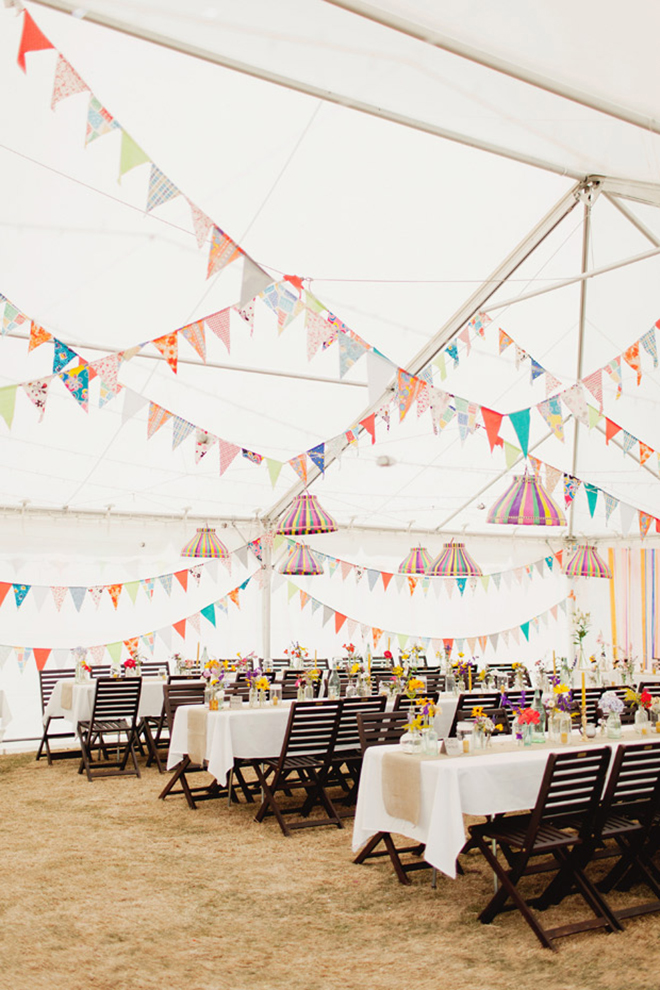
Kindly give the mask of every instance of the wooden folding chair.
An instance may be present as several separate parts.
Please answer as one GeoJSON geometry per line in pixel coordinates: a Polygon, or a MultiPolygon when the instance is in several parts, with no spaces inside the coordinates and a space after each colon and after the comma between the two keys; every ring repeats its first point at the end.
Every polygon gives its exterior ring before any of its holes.
{"type": "Polygon", "coordinates": [[[45,716],[45,710],[58,680],[74,678],[76,671],[72,668],[43,670],[39,672],[40,690],[42,714],[46,719],[44,723],[44,730],[36,756],[36,760],[39,760],[45,751],[49,766],[55,760],[70,758],[81,758],[81,749],[51,750],[50,742],[54,740],[71,739],[77,739],[75,729],[63,731],[52,731],[51,727],[54,723],[67,721],[63,716],[45,716]]]}
{"type": "Polygon", "coordinates": [[[291,830],[331,824],[343,829],[341,818],[325,790],[324,782],[333,753],[341,713],[342,701],[323,701],[296,702],[292,704],[284,740],[279,758],[262,760],[254,765],[262,790],[263,800],[254,820],[261,822],[269,813],[274,815],[284,835],[291,835],[291,830]],[[282,792],[290,796],[295,790],[304,790],[305,796],[304,804],[292,808],[283,806],[278,796],[282,792]],[[309,818],[310,811],[318,802],[322,805],[326,813],[325,818],[309,818]],[[284,816],[298,815],[288,822],[284,816]]]}
{"type": "MultiPolygon", "coordinates": [[[[412,854],[418,857],[422,856],[425,848],[424,844],[417,843],[410,846],[396,847],[391,833],[380,831],[370,838],[354,859],[354,864],[360,864],[368,859],[389,856],[391,863],[399,882],[405,885],[411,885],[408,873],[417,870],[431,867],[421,859],[411,862],[403,862],[400,857],[405,854],[412,854]],[[385,848],[380,850],[376,849],[382,841],[385,848]]],[[[389,745],[397,743],[405,731],[405,727],[408,721],[408,713],[404,709],[391,712],[357,713],[357,719],[362,755],[371,746],[389,745]]]]}
{"type": "Polygon", "coordinates": [[[103,776],[132,775],[140,776],[135,751],[138,711],[142,683],[140,678],[119,679],[101,678],[96,683],[93,709],[90,719],[78,721],[77,731],[81,744],[82,757],[78,772],[85,770],[88,780],[103,776]],[[132,763],[132,769],[128,767],[129,756],[132,763]],[[110,756],[112,749],[116,752],[114,758],[110,756]]]}
{"type": "Polygon", "coordinates": [[[554,941],[563,936],[602,927],[609,931],[621,930],[621,925],[601,896],[585,875],[580,857],[581,848],[591,842],[597,813],[611,754],[609,747],[550,754],[534,809],[529,813],[503,817],[469,827],[471,838],[494,872],[500,887],[478,917],[483,924],[488,924],[503,910],[518,909],[544,947],[554,949],[554,941]],[[583,897],[595,917],[545,929],[532,907],[544,908],[563,899],[574,889],[583,897]],[[530,874],[556,874],[538,898],[526,899],[519,888],[523,879],[530,874]],[[498,844],[507,862],[500,861],[491,843],[498,844]],[[538,857],[544,857],[542,863],[532,861],[538,857]]]}
{"type": "Polygon", "coordinates": [[[616,750],[608,783],[597,817],[590,857],[584,856],[585,861],[616,857],[616,862],[605,878],[597,885],[599,891],[628,890],[635,883],[641,883],[648,887],[654,896],[653,900],[634,903],[630,906],[611,912],[620,920],[660,910],[660,872],[651,859],[655,843],[649,840],[657,823],[657,817],[660,812],[660,741],[646,743],[621,744],[616,750]]]}
{"type": "MultiPolygon", "coordinates": [[[[173,770],[171,778],[158,796],[164,800],[167,796],[183,794],[191,810],[195,810],[197,801],[218,798],[227,795],[227,788],[221,788],[216,779],[205,785],[191,786],[186,775],[202,772],[208,772],[203,764],[194,764],[187,753],[173,770]],[[180,788],[175,789],[178,783],[180,788]]],[[[177,709],[184,706],[204,706],[205,683],[186,678],[182,680],[173,680],[164,687],[164,704],[167,726],[170,738],[177,709]]]]}
{"type": "Polygon", "coordinates": [[[347,793],[341,800],[342,807],[339,811],[342,817],[348,817],[354,814],[354,808],[356,800],[363,755],[357,719],[358,714],[377,713],[384,712],[387,699],[383,695],[367,698],[357,697],[344,699],[337,731],[334,752],[325,771],[324,787],[336,783],[347,793]]]}

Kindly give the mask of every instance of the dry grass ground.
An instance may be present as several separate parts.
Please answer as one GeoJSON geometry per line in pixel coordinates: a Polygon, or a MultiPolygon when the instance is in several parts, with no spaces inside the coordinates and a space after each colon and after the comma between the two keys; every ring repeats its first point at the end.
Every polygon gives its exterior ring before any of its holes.
{"type": "Polygon", "coordinates": [[[351,830],[314,829],[283,838],[273,820],[257,826],[251,808],[213,800],[190,812],[182,798],[155,800],[164,780],[155,770],[143,770],[143,777],[86,782],[69,760],[50,766],[27,755],[0,757],[1,878],[0,990],[158,990],[168,987],[202,990],[397,990],[401,987],[499,990],[535,984],[550,990],[605,988],[647,990],[656,984],[660,958],[660,917],[651,915],[630,922],[624,935],[589,933],[561,941],[557,954],[542,949],[518,914],[506,914],[490,926],[480,926],[475,917],[492,889],[489,873],[478,856],[465,857],[466,876],[453,881],[442,877],[433,891],[426,871],[414,874],[412,888],[400,887],[385,860],[359,867],[351,864],[351,830]]]}

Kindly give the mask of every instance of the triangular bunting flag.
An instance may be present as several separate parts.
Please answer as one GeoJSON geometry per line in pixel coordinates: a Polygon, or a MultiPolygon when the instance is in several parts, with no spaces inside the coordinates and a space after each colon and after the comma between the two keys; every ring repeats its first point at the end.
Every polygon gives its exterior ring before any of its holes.
{"type": "Polygon", "coordinates": [[[24,10],[23,15],[24,19],[22,33],[19,45],[17,61],[22,70],[26,73],[26,66],[25,55],[31,52],[54,48],[51,42],[46,37],[38,27],[28,12],[24,10]]]}
{"type": "Polygon", "coordinates": [[[599,489],[593,485],[585,482],[584,485],[585,492],[587,496],[588,504],[590,515],[593,518],[597,502],[599,489]]]}
{"type": "Polygon", "coordinates": [[[212,231],[212,237],[208,261],[207,274],[207,278],[220,271],[237,259],[242,255],[242,251],[235,242],[218,227],[214,225],[212,231]]]}
{"type": "Polygon", "coordinates": [[[85,147],[94,140],[116,129],[120,126],[112,116],[101,104],[93,94],[90,97],[86,126],[85,147]]]}
{"type": "Polygon", "coordinates": [[[14,584],[12,585],[15,597],[15,601],[17,608],[20,608],[24,601],[30,589],[30,585],[18,584],[14,584]]]}
{"type": "Polygon", "coordinates": [[[583,379],[583,384],[597,400],[601,411],[603,407],[602,369],[599,369],[583,379]]]}
{"type": "Polygon", "coordinates": [[[186,420],[178,416],[174,416],[172,426],[172,450],[176,449],[195,429],[194,425],[186,420]]]}
{"type": "Polygon", "coordinates": [[[244,255],[244,264],[241,287],[241,291],[238,305],[242,308],[266,289],[273,282],[272,278],[251,259],[246,255],[244,255]]]}
{"type": "Polygon", "coordinates": [[[85,411],[88,411],[89,395],[89,370],[87,364],[82,364],[67,371],[62,372],[59,376],[65,386],[85,411]]]}
{"type": "Polygon", "coordinates": [[[481,406],[481,412],[484,423],[491,452],[493,451],[495,446],[503,446],[504,441],[499,435],[500,426],[503,418],[503,414],[497,412],[481,406]]]}
{"type": "Polygon", "coordinates": [[[122,176],[141,164],[150,162],[149,158],[126,131],[122,129],[122,135],[120,155],[119,174],[119,181],[121,181],[122,176]]]}
{"type": "Polygon", "coordinates": [[[642,336],[640,342],[644,348],[649,354],[652,357],[654,369],[657,369],[658,365],[658,356],[656,336],[656,331],[654,326],[647,333],[642,336]]]}
{"type": "Polygon", "coordinates": [[[200,614],[215,627],[216,624],[215,607],[213,603],[205,607],[200,610],[200,614]]]}
{"type": "Polygon", "coordinates": [[[30,336],[29,341],[28,352],[30,352],[42,344],[47,342],[53,339],[52,335],[42,327],[31,320],[30,336]]]}
{"type": "Polygon", "coordinates": [[[508,414],[522,448],[523,455],[526,457],[528,452],[530,420],[530,409],[526,409],[508,414]]]}
{"type": "Polygon", "coordinates": [[[179,195],[179,190],[175,185],[156,165],[152,163],[150,174],[146,210],[148,212],[174,198],[179,195]]]}
{"type": "Polygon", "coordinates": [[[639,340],[632,345],[623,353],[623,357],[626,362],[636,373],[637,386],[641,384],[641,366],[639,348],[639,340]]]}
{"type": "Polygon", "coordinates": [[[218,439],[219,453],[220,475],[222,476],[231,464],[234,459],[240,452],[240,448],[226,440],[218,439]]]}
{"type": "Polygon", "coordinates": [[[202,247],[206,241],[210,230],[213,225],[213,221],[192,202],[188,200],[189,205],[191,209],[192,219],[194,231],[196,237],[198,248],[202,247]]]}
{"type": "Polygon", "coordinates": [[[181,334],[195,350],[204,363],[206,362],[206,345],[204,325],[204,321],[199,321],[179,329],[181,334]]]}
{"type": "Polygon", "coordinates": [[[220,339],[230,354],[230,309],[228,308],[206,317],[204,321],[211,331],[220,339]]]}
{"type": "Polygon", "coordinates": [[[51,101],[51,109],[55,110],[55,107],[60,101],[78,93],[90,90],[87,85],[73,68],[61,54],[59,54],[55,73],[54,83],[51,101]]]}
{"type": "Polygon", "coordinates": [[[178,334],[173,332],[155,339],[151,342],[160,352],[164,356],[172,370],[176,375],[178,362],[178,334]]]}
{"type": "Polygon", "coordinates": [[[78,358],[77,353],[67,345],[53,337],[54,350],[53,357],[53,374],[56,374],[62,370],[73,360],[78,358]]]}
{"type": "Polygon", "coordinates": [[[150,439],[173,415],[163,407],[156,404],[150,401],[149,408],[147,431],[147,438],[150,439]]]}

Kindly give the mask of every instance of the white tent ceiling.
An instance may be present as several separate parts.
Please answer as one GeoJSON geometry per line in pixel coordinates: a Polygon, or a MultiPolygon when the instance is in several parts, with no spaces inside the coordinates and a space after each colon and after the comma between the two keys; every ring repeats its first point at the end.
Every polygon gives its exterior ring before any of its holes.
{"type": "MultiPolygon", "coordinates": [[[[494,321],[443,381],[436,367],[433,384],[471,401],[507,414],[544,400],[546,375],[530,383],[529,359],[517,368],[512,347],[498,355],[499,326],[566,388],[619,355],[658,320],[658,255],[589,279],[583,301],[580,281],[515,303],[520,296],[658,248],[660,232],[659,202],[656,119],[657,67],[650,55],[652,10],[641,32],[634,18],[594,18],[587,5],[557,4],[533,11],[514,2],[456,8],[448,4],[380,4],[375,14],[406,17],[463,46],[489,47],[482,61],[507,60],[508,75],[319,0],[125,3],[93,0],[76,19],[35,3],[28,6],[39,26],[131,136],[185,195],[145,214],[149,165],[134,169],[117,184],[120,135],[110,134],[83,148],[88,94],[78,94],[49,109],[56,57],[51,51],[29,54],[25,77],[15,63],[23,19],[5,10],[0,45],[2,91],[12,95],[0,105],[0,178],[3,190],[0,292],[89,361],[152,339],[237,302],[242,261],[206,281],[206,250],[197,250],[186,195],[276,279],[296,273],[327,308],[397,365],[419,372],[477,310],[486,309],[494,321]],[[110,17],[137,33],[166,36],[206,54],[197,59],[92,22],[110,17]],[[590,210],[590,232],[583,258],[585,204],[574,199],[576,178],[607,176],[590,210]],[[504,286],[488,279],[523,244],[504,286]],[[532,71],[552,79],[553,94],[522,80],[532,71]],[[227,57],[253,67],[251,76],[212,63],[227,57]],[[617,44],[617,63],[604,71],[597,54],[617,44]],[[256,78],[270,73],[286,76],[297,91],[256,78]],[[564,207],[534,235],[534,229],[564,197],[564,207]],[[557,94],[570,88],[588,96],[580,103],[557,94]],[[337,94],[332,103],[316,98],[319,89],[337,94]],[[579,373],[579,326],[584,342],[579,373]]],[[[170,424],[147,441],[147,406],[129,418],[124,393],[99,410],[97,382],[86,414],[57,381],[52,384],[43,423],[21,391],[11,432],[0,422],[0,502],[6,507],[122,512],[250,519],[286,504],[297,478],[286,463],[273,487],[267,470],[239,456],[220,479],[216,453],[195,464],[194,434],[173,451],[170,424]]],[[[254,334],[232,313],[230,352],[208,332],[208,367],[183,343],[176,377],[152,346],[122,365],[119,379],[128,389],[234,444],[283,462],[350,429],[371,407],[365,358],[340,379],[336,344],[309,361],[302,315],[278,335],[274,315],[257,302],[254,334]]],[[[462,443],[455,421],[435,437],[429,413],[411,412],[401,424],[393,408],[390,431],[379,421],[375,446],[365,435],[312,485],[341,524],[488,532],[483,509],[506,487],[507,464],[500,449],[491,454],[483,428],[462,443]],[[388,454],[395,466],[379,469],[375,458],[388,454]]],[[[623,455],[620,437],[606,446],[602,424],[579,428],[577,456],[573,418],[561,444],[533,411],[529,446],[535,456],[633,507],[660,517],[658,460],[623,455]]],[[[660,431],[654,412],[659,374],[642,352],[643,382],[623,363],[623,393],[604,375],[604,413],[657,451],[660,431]]],[[[51,345],[27,353],[25,326],[0,341],[0,385],[32,381],[52,372],[51,345]]],[[[603,496],[592,519],[583,492],[576,498],[573,525],[576,534],[619,534],[628,520],[617,511],[606,524],[603,496]]],[[[501,437],[513,445],[517,435],[505,419],[501,437]]]]}

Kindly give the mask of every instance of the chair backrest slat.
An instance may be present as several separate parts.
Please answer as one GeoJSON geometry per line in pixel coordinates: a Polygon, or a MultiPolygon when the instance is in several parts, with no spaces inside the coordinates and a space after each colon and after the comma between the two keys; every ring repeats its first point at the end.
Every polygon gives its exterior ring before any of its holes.
{"type": "Polygon", "coordinates": [[[58,680],[67,679],[71,679],[75,677],[75,668],[66,668],[58,669],[54,668],[47,670],[39,671],[41,701],[42,705],[42,711],[44,711],[58,680]]]}
{"type": "Polygon", "coordinates": [[[91,721],[102,720],[123,719],[134,722],[137,716],[142,684],[141,678],[134,677],[124,679],[102,678],[97,680],[91,721]]]}
{"type": "Polygon", "coordinates": [[[170,732],[172,729],[175,715],[178,707],[190,705],[204,705],[205,685],[198,681],[191,681],[187,679],[174,681],[164,686],[164,708],[170,732]]]}
{"type": "Polygon", "coordinates": [[[530,824],[530,830],[536,830],[543,821],[550,819],[557,821],[568,819],[582,831],[590,830],[603,790],[605,778],[611,755],[610,747],[597,748],[550,754],[530,824]]]}
{"type": "Polygon", "coordinates": [[[292,703],[289,719],[281,753],[281,762],[288,756],[303,755],[311,755],[320,758],[332,756],[343,702],[322,700],[319,701],[297,702],[292,703]]]}
{"type": "Polygon", "coordinates": [[[612,813],[637,818],[645,818],[648,824],[655,813],[660,799],[660,741],[639,743],[621,744],[615,751],[612,768],[600,810],[600,818],[604,821],[612,813]]]}
{"type": "Polygon", "coordinates": [[[385,695],[371,698],[350,698],[344,699],[335,743],[335,749],[360,748],[360,739],[357,718],[358,713],[365,713],[369,712],[376,713],[384,711],[386,702],[385,695]]]}
{"type": "Polygon", "coordinates": [[[384,745],[397,743],[405,731],[405,726],[408,721],[408,713],[402,710],[390,712],[357,712],[357,719],[360,741],[363,753],[368,747],[376,745],[384,745]]]}

